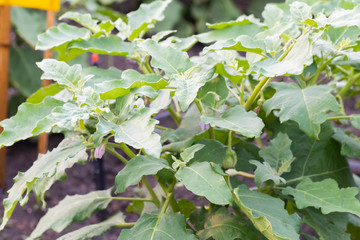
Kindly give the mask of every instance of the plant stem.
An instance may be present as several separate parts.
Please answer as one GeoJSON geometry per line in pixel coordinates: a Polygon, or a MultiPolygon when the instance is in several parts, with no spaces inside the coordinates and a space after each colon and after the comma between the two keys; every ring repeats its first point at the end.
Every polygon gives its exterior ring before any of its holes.
{"type": "Polygon", "coordinates": [[[145,176],[142,176],[142,182],[143,182],[151,197],[156,207],[160,208],[160,201],[157,196],[156,194],[149,183],[145,176]]]}
{"type": "Polygon", "coordinates": [[[181,118],[174,110],[170,105],[167,110],[168,110],[171,116],[175,122],[177,126],[179,126],[181,122],[181,118]]]}
{"type": "Polygon", "coordinates": [[[163,126],[157,125],[155,125],[155,128],[162,130],[165,130],[163,131],[170,129],[168,128],[163,126]]]}
{"type": "Polygon", "coordinates": [[[132,227],[137,223],[135,222],[132,222],[128,223],[124,223],[116,225],[115,226],[115,227],[122,228],[128,227],[132,227]]]}
{"type": "Polygon", "coordinates": [[[356,82],[359,78],[360,80],[360,73],[356,74],[355,76],[351,75],[350,76],[345,86],[339,91],[338,95],[341,97],[343,97],[349,89],[350,89],[354,82],[356,82]]]}
{"type": "Polygon", "coordinates": [[[326,67],[336,56],[335,54],[334,56],[325,61],[317,70],[313,78],[312,77],[311,85],[314,85],[318,79],[318,78],[321,73],[326,67]]]}
{"type": "Polygon", "coordinates": [[[125,164],[129,163],[128,162],[126,159],[117,152],[116,151],[113,147],[109,147],[105,146],[107,147],[105,148],[107,152],[108,152],[116,157],[120,160],[125,164]]]}
{"type": "Polygon", "coordinates": [[[333,117],[329,117],[325,120],[338,120],[345,119],[349,119],[352,117],[350,116],[337,116],[333,117]]]}
{"type": "MultiPolygon", "coordinates": [[[[163,206],[162,207],[160,214],[159,213],[157,221],[154,227],[154,229],[158,229],[157,228],[163,215],[166,211],[170,201],[172,194],[172,193],[167,196],[163,206]]],[[[157,232],[155,231],[154,230],[150,239],[154,239],[154,234],[157,232]]]]}
{"type": "Polygon", "coordinates": [[[263,145],[260,139],[261,138],[255,138],[255,140],[261,150],[263,147],[263,145]]]}
{"type": "Polygon", "coordinates": [[[130,158],[132,158],[136,157],[135,153],[133,153],[131,149],[124,143],[123,142],[119,144],[119,148],[123,150],[125,154],[126,153],[130,158]]]}
{"type": "Polygon", "coordinates": [[[151,202],[154,200],[150,199],[140,198],[122,197],[114,197],[110,198],[113,200],[124,201],[140,201],[147,202],[151,202]]]}
{"type": "Polygon", "coordinates": [[[255,177],[255,175],[253,174],[247,173],[242,171],[238,171],[234,169],[228,169],[226,172],[227,174],[231,176],[238,175],[245,177],[254,179],[255,177]]]}

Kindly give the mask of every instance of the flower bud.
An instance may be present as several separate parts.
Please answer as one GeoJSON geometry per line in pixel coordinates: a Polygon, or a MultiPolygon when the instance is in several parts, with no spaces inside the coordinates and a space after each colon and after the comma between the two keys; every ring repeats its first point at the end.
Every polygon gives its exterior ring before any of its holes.
{"type": "Polygon", "coordinates": [[[235,151],[230,148],[227,148],[226,154],[225,156],[225,160],[224,158],[222,166],[225,170],[226,169],[234,168],[237,162],[237,156],[235,151]]]}

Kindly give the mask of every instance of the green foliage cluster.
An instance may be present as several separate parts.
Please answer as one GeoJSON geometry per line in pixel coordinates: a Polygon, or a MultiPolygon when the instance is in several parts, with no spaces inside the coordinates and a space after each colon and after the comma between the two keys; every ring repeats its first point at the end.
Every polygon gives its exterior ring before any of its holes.
{"type": "Polygon", "coordinates": [[[16,206],[26,204],[31,193],[45,206],[44,195],[54,182],[66,178],[65,170],[94,157],[99,158],[107,151],[127,165],[116,176],[113,189],[91,192],[84,195],[68,196],[45,214],[29,237],[36,240],[48,229],[60,232],[74,222],[87,219],[95,212],[106,208],[111,201],[131,201],[127,211],[140,214],[138,222],[126,222],[123,213],[117,212],[111,218],[64,235],[58,239],[87,239],[101,234],[114,227],[123,228],[118,239],[285,239],[316,238],[301,231],[301,225],[311,226],[321,239],[359,239],[360,213],[359,190],[352,175],[346,158],[360,157],[360,144],[357,138],[334,126],[333,122],[360,128],[360,115],[346,115],[342,99],[359,93],[360,75],[360,8],[359,1],[287,1],[281,4],[267,4],[262,14],[263,19],[243,15],[232,21],[208,24],[210,31],[184,38],[172,36],[173,30],[160,32],[148,38],[145,33],[158,21],[164,20],[164,12],[172,0],[158,0],[148,4],[142,4],[138,9],[115,21],[94,19],[90,14],[68,12],[60,18],[77,22],[80,28],[62,22],[39,36],[36,48],[40,50],[53,49],[59,53],[59,59],[46,59],[36,64],[43,72],[42,79],[52,79],[56,83],[33,94],[20,107],[15,116],[0,123],[4,130],[0,136],[0,147],[9,146],[20,140],[48,132],[61,132],[66,136],[58,147],[39,157],[25,173],[19,173],[4,202],[4,214],[0,228],[6,226],[16,206]],[[137,63],[140,71],[94,68],[68,63],[87,52],[125,57],[137,63]],[[184,187],[198,197],[208,200],[208,205],[198,206],[186,199],[176,199],[173,193],[180,187],[184,187]],[[143,182],[144,194],[131,199],[117,195],[139,182],[143,182]],[[156,118],[167,111],[176,124],[176,128],[163,127],[156,118]],[[197,41],[206,45],[198,55],[191,57],[186,53],[197,41]],[[153,189],[147,179],[152,174],[158,183],[153,189]],[[243,178],[249,178],[253,185],[242,182],[243,178]],[[119,155],[118,150],[122,150],[127,156],[119,155]]]}

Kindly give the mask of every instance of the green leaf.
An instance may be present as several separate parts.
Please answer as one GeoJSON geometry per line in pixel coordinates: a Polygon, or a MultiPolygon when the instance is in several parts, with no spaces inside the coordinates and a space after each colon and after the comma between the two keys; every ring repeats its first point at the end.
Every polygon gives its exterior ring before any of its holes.
{"type": "Polygon", "coordinates": [[[37,104],[41,102],[48,96],[54,96],[63,90],[65,89],[57,83],[55,83],[45,87],[43,87],[41,88],[29,97],[27,98],[26,102],[29,103],[33,104],[37,104]]]}
{"type": "Polygon", "coordinates": [[[111,193],[111,189],[100,191],[94,191],[84,195],[79,195],[67,196],[62,200],[54,207],[49,209],[43,217],[41,218],[36,227],[31,234],[29,238],[32,239],[36,239],[40,237],[46,231],[50,229],[56,232],[60,232],[67,228],[71,223],[79,221],[83,221],[87,219],[93,215],[96,211],[101,210],[106,208],[112,200],[111,193]]]}
{"type": "Polygon", "coordinates": [[[241,217],[230,214],[227,209],[222,207],[208,217],[207,218],[203,230],[200,230],[197,234],[201,240],[213,239],[218,240],[224,240],[245,239],[250,240],[254,239],[258,239],[256,235],[251,231],[250,227],[246,223],[241,217]]]}
{"type": "Polygon", "coordinates": [[[194,66],[194,65],[190,60],[186,52],[179,51],[171,47],[167,47],[157,43],[154,41],[149,39],[139,43],[140,47],[152,57],[151,64],[154,67],[164,70],[167,75],[175,74],[179,75],[194,66]]]}
{"type": "Polygon", "coordinates": [[[239,133],[246,137],[250,138],[254,137],[258,137],[261,135],[264,125],[261,119],[253,112],[246,112],[243,106],[238,105],[231,108],[226,111],[221,117],[205,115],[201,116],[201,121],[207,124],[234,131],[239,133]]]}
{"type": "Polygon", "coordinates": [[[360,114],[354,114],[350,115],[350,121],[353,127],[358,128],[356,129],[360,129],[360,114]]]}
{"type": "Polygon", "coordinates": [[[90,239],[94,237],[99,236],[103,234],[112,228],[115,227],[120,224],[124,224],[125,222],[125,216],[120,212],[119,212],[108,219],[102,222],[86,226],[57,238],[57,240],[83,240],[90,239]]]}
{"type": "Polygon", "coordinates": [[[147,175],[155,175],[159,171],[164,168],[171,169],[167,161],[161,158],[155,158],[151,156],[137,156],[129,161],[127,165],[118,173],[115,179],[115,184],[117,188],[115,193],[121,193],[125,191],[128,186],[134,185],[140,182],[142,176],[147,175]]]}
{"type": "Polygon", "coordinates": [[[187,148],[181,153],[180,154],[182,160],[186,163],[193,159],[195,154],[199,151],[204,148],[205,145],[201,144],[196,144],[192,146],[188,148],[187,148]]]}
{"type": "Polygon", "coordinates": [[[67,179],[67,176],[65,170],[72,167],[75,163],[84,164],[88,158],[88,156],[85,148],[80,151],[67,159],[64,160],[66,161],[61,161],[57,163],[56,169],[56,173],[52,176],[43,176],[42,178],[38,178],[35,182],[33,186],[33,191],[35,195],[38,202],[42,202],[42,208],[46,208],[45,195],[45,194],[56,181],[63,181],[67,179]]]}
{"type": "Polygon", "coordinates": [[[166,213],[162,215],[146,214],[142,215],[133,228],[129,229],[123,229],[120,234],[118,240],[134,240],[138,239],[145,240],[172,240],[176,239],[187,240],[196,240],[197,238],[191,233],[186,230],[186,221],[184,215],[176,214],[166,213]]]}
{"type": "Polygon", "coordinates": [[[351,9],[343,9],[339,8],[334,11],[329,17],[325,18],[321,18],[321,19],[317,21],[322,25],[330,25],[335,28],[347,26],[349,27],[352,26],[356,26],[360,29],[360,24],[358,20],[360,17],[360,9],[358,4],[355,8],[351,9]]]}
{"type": "Polygon", "coordinates": [[[35,12],[25,8],[21,7],[17,7],[13,6],[11,9],[11,17],[12,15],[11,21],[15,28],[17,34],[28,44],[34,49],[37,42],[37,36],[45,31],[46,25],[46,19],[45,12],[39,11],[35,12]]]}
{"type": "Polygon", "coordinates": [[[282,192],[283,194],[290,195],[294,196],[297,207],[301,209],[311,206],[319,209],[320,207],[323,214],[327,214],[333,212],[345,212],[352,213],[360,217],[360,201],[355,197],[359,192],[358,188],[354,187],[345,188],[339,189],[338,185],[336,181],[332,179],[326,179],[320,182],[313,182],[308,178],[303,180],[294,188],[290,187],[286,187],[282,192]]]}
{"type": "Polygon", "coordinates": [[[223,104],[229,93],[226,83],[226,80],[222,77],[218,77],[209,81],[202,87],[201,88],[199,92],[199,99],[201,99],[201,102],[210,107],[216,108],[223,104]]]}
{"type": "Polygon", "coordinates": [[[66,162],[72,163],[81,160],[84,155],[86,150],[85,146],[82,145],[81,141],[75,140],[65,139],[54,150],[43,155],[40,154],[39,157],[33,164],[25,173],[19,172],[17,176],[14,179],[15,183],[8,191],[8,197],[3,200],[4,214],[0,228],[3,229],[9,220],[15,208],[18,203],[22,206],[26,204],[29,198],[31,191],[36,180],[46,177],[51,177],[55,175],[58,171],[63,171],[62,167],[66,167],[67,163],[66,162]],[[59,164],[60,162],[64,162],[64,164],[59,164]],[[27,192],[24,194],[25,190],[27,192]]]}
{"type": "Polygon", "coordinates": [[[100,54],[120,56],[126,56],[130,54],[134,51],[134,47],[132,43],[125,42],[120,38],[116,36],[112,35],[111,36],[98,38],[92,38],[88,40],[71,42],[68,46],[70,59],[73,57],[70,55],[76,56],[86,52],[90,52],[100,54]]]}
{"type": "Polygon", "coordinates": [[[166,8],[171,1],[169,0],[158,0],[148,4],[141,4],[139,8],[135,11],[131,12],[127,14],[128,20],[128,24],[132,31],[131,35],[129,36],[129,40],[132,40],[138,37],[144,35],[149,28],[153,27],[153,24],[159,21],[163,20],[164,16],[163,13],[166,8]]]}
{"type": "Polygon", "coordinates": [[[91,112],[88,107],[79,107],[76,103],[72,102],[68,102],[60,106],[54,108],[51,113],[38,122],[36,127],[34,128],[32,132],[35,136],[45,132],[49,132],[53,127],[57,126],[61,128],[69,130],[73,130],[77,123],[81,119],[85,119],[83,120],[89,119],[91,112]]]}
{"type": "Polygon", "coordinates": [[[223,41],[218,41],[208,47],[205,47],[203,51],[205,55],[208,51],[223,50],[234,50],[239,51],[250,52],[258,54],[261,54],[265,48],[265,46],[264,41],[259,40],[255,40],[249,36],[247,35],[241,35],[234,39],[231,39],[223,41]]]}
{"type": "Polygon", "coordinates": [[[249,162],[257,167],[254,173],[255,175],[255,182],[258,188],[260,188],[261,183],[262,183],[268,180],[272,180],[275,184],[279,184],[281,182],[286,183],[285,179],[279,176],[268,162],[265,161],[262,163],[258,161],[254,160],[250,160],[249,162]]]}
{"type": "Polygon", "coordinates": [[[351,158],[357,157],[360,158],[360,143],[356,137],[353,137],[346,134],[343,130],[339,128],[336,128],[334,129],[335,133],[332,137],[337,141],[342,144],[341,149],[341,154],[344,156],[351,158]]]}
{"type": "Polygon", "coordinates": [[[182,199],[177,202],[180,212],[181,213],[186,217],[184,218],[189,218],[190,214],[195,210],[197,209],[195,205],[192,201],[186,199],[182,199]]]}
{"type": "Polygon", "coordinates": [[[287,122],[289,123],[280,124],[276,123],[271,129],[276,133],[280,131],[286,133],[292,141],[291,148],[293,154],[296,159],[292,164],[292,168],[291,172],[282,174],[282,177],[285,178],[287,183],[292,185],[306,178],[310,178],[314,181],[320,181],[329,178],[335,179],[341,187],[345,187],[354,186],[354,182],[347,160],[340,155],[341,148],[340,144],[332,138],[334,132],[331,123],[327,122],[321,125],[321,131],[319,135],[319,140],[309,137],[300,130],[295,122],[287,122]]]}
{"type": "Polygon", "coordinates": [[[270,165],[272,169],[274,169],[276,174],[280,175],[284,172],[289,172],[291,168],[290,164],[294,161],[293,154],[290,147],[292,142],[287,135],[288,134],[282,133],[280,132],[275,138],[271,140],[269,147],[261,149],[258,154],[270,165]]]}
{"type": "Polygon", "coordinates": [[[313,62],[312,45],[309,38],[308,34],[298,39],[290,51],[282,61],[277,61],[273,59],[269,58],[262,61],[258,61],[251,66],[251,70],[256,73],[261,74],[264,76],[269,77],[281,76],[293,74],[294,75],[298,75],[302,74],[304,70],[304,66],[308,66],[313,62]]]}
{"type": "Polygon", "coordinates": [[[185,112],[188,108],[190,104],[194,101],[200,88],[205,85],[205,83],[211,79],[213,75],[215,70],[214,68],[207,69],[195,67],[175,77],[175,81],[177,84],[177,89],[175,95],[178,99],[180,104],[181,110],[185,112]]]}
{"type": "Polygon", "coordinates": [[[350,240],[350,234],[346,233],[345,233],[344,229],[337,225],[333,223],[331,218],[329,218],[329,214],[325,215],[324,215],[317,211],[313,209],[309,208],[302,210],[301,213],[303,216],[303,222],[308,225],[315,229],[320,238],[320,240],[336,240],[341,239],[346,240],[350,240]]]}
{"type": "Polygon", "coordinates": [[[255,35],[262,30],[262,28],[256,24],[248,24],[244,25],[235,25],[226,27],[222,29],[218,29],[196,35],[196,38],[201,42],[207,44],[205,43],[210,43],[212,42],[233,39],[241,35],[246,35],[253,36],[255,35]]]}
{"type": "Polygon", "coordinates": [[[190,164],[196,162],[212,162],[221,166],[225,157],[226,151],[226,146],[219,142],[219,141],[211,139],[201,139],[195,143],[200,144],[204,146],[204,147],[195,153],[194,157],[191,161],[190,159],[190,164]]]}
{"type": "Polygon", "coordinates": [[[335,97],[331,94],[332,88],[324,85],[312,86],[302,89],[297,85],[293,83],[273,83],[271,86],[276,89],[275,95],[264,103],[264,108],[268,114],[273,110],[280,109],[279,113],[280,121],[283,122],[290,120],[296,121],[299,125],[300,129],[304,131],[307,135],[317,138],[320,132],[320,124],[326,121],[326,113],[331,110],[335,112],[340,109],[335,97]]]}
{"type": "Polygon", "coordinates": [[[95,33],[100,31],[100,28],[97,23],[98,23],[98,20],[96,20],[92,19],[91,15],[87,13],[86,14],[82,13],[69,11],[70,12],[67,12],[60,17],[59,20],[68,19],[72,20],[76,22],[90,30],[95,33]]]}
{"type": "Polygon", "coordinates": [[[116,79],[121,79],[121,77],[122,71],[116,68],[112,67],[108,68],[109,69],[104,69],[96,67],[91,67],[87,68],[83,68],[82,73],[83,71],[83,75],[93,75],[93,77],[86,82],[85,81],[84,87],[90,87],[94,88],[95,85],[104,82],[116,79]]]}
{"type": "Polygon", "coordinates": [[[227,22],[223,22],[212,24],[206,23],[208,24],[206,24],[208,28],[218,29],[222,29],[230,26],[237,25],[245,25],[253,23],[259,25],[259,26],[263,26],[265,25],[260,22],[260,19],[258,19],[251,14],[252,15],[246,16],[248,15],[243,15],[239,16],[236,20],[229,21],[227,22]]]}
{"type": "Polygon", "coordinates": [[[246,185],[241,185],[234,190],[235,200],[241,209],[247,216],[258,230],[266,237],[269,239],[289,239],[294,240],[299,238],[300,217],[296,214],[289,215],[284,208],[284,202],[280,199],[255,191],[250,191],[246,185]]]}
{"type": "Polygon", "coordinates": [[[19,140],[23,140],[28,138],[34,136],[33,131],[41,120],[50,114],[55,107],[61,106],[65,103],[52,97],[46,97],[42,102],[35,104],[29,103],[25,103],[21,104],[16,115],[10,118],[0,122],[0,124],[4,129],[0,135],[0,147],[6,146],[10,146],[19,140]],[[18,130],[21,129],[21,131],[18,130]]]}
{"type": "Polygon", "coordinates": [[[195,194],[207,198],[211,202],[219,205],[226,204],[230,204],[232,200],[231,193],[223,177],[219,174],[213,171],[209,163],[207,162],[198,162],[200,163],[195,163],[190,166],[185,167],[180,169],[175,175],[178,180],[184,184],[186,188],[195,194]]]}
{"type": "Polygon", "coordinates": [[[249,164],[249,160],[256,159],[260,159],[260,157],[258,153],[259,152],[259,148],[250,142],[244,140],[240,140],[234,147],[234,151],[236,152],[238,161],[235,168],[239,171],[253,171],[254,169],[253,165],[249,164]]]}
{"type": "Polygon", "coordinates": [[[106,81],[106,80],[101,83],[95,84],[94,88],[96,92],[100,93],[101,99],[114,99],[125,95],[129,93],[132,88],[139,88],[143,86],[150,86],[155,89],[161,89],[168,85],[168,81],[164,80],[162,76],[154,74],[148,74],[144,75],[134,70],[129,69],[121,73],[121,77],[117,75],[117,78],[106,81]]]}
{"type": "Polygon", "coordinates": [[[71,90],[81,89],[87,80],[92,77],[91,75],[85,76],[82,75],[82,68],[80,64],[75,64],[77,65],[70,66],[64,62],[59,61],[52,59],[45,59],[38,63],[37,62],[38,67],[44,72],[41,77],[41,79],[51,79],[57,81],[59,84],[68,86],[71,90]]]}
{"type": "Polygon", "coordinates": [[[293,18],[298,21],[303,21],[309,18],[312,18],[312,10],[310,6],[303,2],[301,2],[295,1],[289,5],[290,7],[290,12],[293,18]]]}
{"type": "Polygon", "coordinates": [[[148,109],[144,109],[141,113],[134,116],[128,120],[120,124],[116,124],[112,122],[107,121],[100,117],[97,127],[97,131],[103,135],[110,133],[115,134],[115,142],[119,143],[123,142],[137,149],[144,149],[146,153],[150,155],[155,157],[159,157],[161,152],[161,147],[160,136],[153,132],[155,125],[158,121],[151,119],[152,112],[148,109]]]}
{"type": "Polygon", "coordinates": [[[42,57],[39,53],[35,51],[28,46],[26,46],[23,48],[14,47],[11,48],[10,55],[10,80],[11,84],[17,88],[24,96],[28,97],[36,91],[41,87],[41,82],[40,80],[41,72],[36,66],[34,62],[41,61],[42,57]]]}
{"type": "MultiPolygon", "coordinates": [[[[41,50],[43,51],[62,46],[63,48],[61,49],[65,49],[68,43],[74,40],[85,40],[90,38],[90,31],[84,28],[80,28],[69,25],[64,23],[61,23],[55,27],[49,28],[46,32],[39,35],[38,38],[38,42],[36,46],[36,50],[41,50]]],[[[55,49],[56,50],[59,48],[55,49]]]]}

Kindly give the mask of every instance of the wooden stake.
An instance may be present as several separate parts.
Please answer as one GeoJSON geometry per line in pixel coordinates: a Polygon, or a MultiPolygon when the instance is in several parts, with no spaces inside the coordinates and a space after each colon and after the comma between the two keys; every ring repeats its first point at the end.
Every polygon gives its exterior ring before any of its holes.
{"type": "MultiPolygon", "coordinates": [[[[0,6],[0,121],[1,121],[7,118],[8,108],[8,85],[9,63],[10,38],[11,20],[11,12],[9,6],[0,6]]],[[[6,148],[2,148],[0,151],[0,188],[5,189],[6,179],[6,148]]],[[[3,129],[0,129],[1,133],[3,129]]]]}
{"type": "MultiPolygon", "coordinates": [[[[44,133],[39,136],[38,149],[38,153],[46,154],[48,147],[48,134],[44,133]]],[[[47,11],[47,25],[46,27],[47,29],[55,25],[55,22],[56,12],[52,11],[47,11]]],[[[44,58],[51,58],[53,57],[53,53],[52,50],[46,50],[44,54],[44,58]]],[[[42,85],[44,87],[49,86],[51,83],[51,81],[49,80],[43,80],[42,85]]]]}

